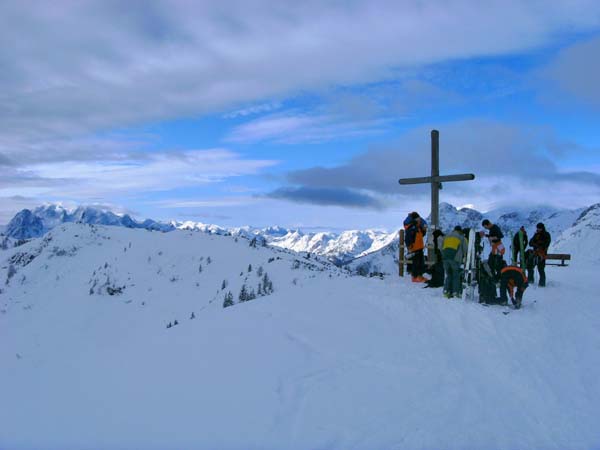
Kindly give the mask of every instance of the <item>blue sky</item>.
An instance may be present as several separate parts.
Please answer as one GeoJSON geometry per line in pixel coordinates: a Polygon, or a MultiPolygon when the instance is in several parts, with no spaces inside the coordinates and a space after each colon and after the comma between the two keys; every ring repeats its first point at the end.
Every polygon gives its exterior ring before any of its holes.
{"type": "Polygon", "coordinates": [[[388,2],[384,1],[312,2],[186,2],[41,2],[34,9],[22,2],[3,2],[0,8],[0,40],[8,44],[0,52],[2,91],[0,95],[0,223],[5,223],[20,209],[52,202],[101,205],[142,218],[190,220],[227,225],[278,225],[309,229],[396,228],[407,212],[417,210],[429,214],[428,187],[399,187],[397,178],[429,174],[429,131],[440,130],[441,173],[475,172],[475,182],[445,184],[441,200],[486,211],[496,207],[545,204],[561,208],[586,206],[600,200],[600,33],[600,3],[593,1],[388,2]]]}

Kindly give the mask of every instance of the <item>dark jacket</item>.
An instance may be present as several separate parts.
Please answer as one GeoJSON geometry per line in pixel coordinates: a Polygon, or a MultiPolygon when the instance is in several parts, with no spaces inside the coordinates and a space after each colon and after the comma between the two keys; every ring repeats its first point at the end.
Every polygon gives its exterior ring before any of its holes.
{"type": "Polygon", "coordinates": [[[488,235],[489,238],[491,243],[496,243],[500,241],[504,236],[498,225],[494,224],[493,224],[489,230],[488,235]]]}
{"type": "Polygon", "coordinates": [[[535,253],[539,256],[545,257],[546,254],[551,242],[551,237],[550,233],[544,230],[536,231],[536,232],[529,242],[529,246],[533,247],[535,253]]]}

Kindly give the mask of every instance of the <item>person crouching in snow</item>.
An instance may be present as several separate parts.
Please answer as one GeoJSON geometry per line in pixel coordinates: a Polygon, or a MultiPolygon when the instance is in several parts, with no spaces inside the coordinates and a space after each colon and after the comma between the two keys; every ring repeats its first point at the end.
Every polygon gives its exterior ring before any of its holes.
{"type": "Polygon", "coordinates": [[[427,222],[416,212],[411,212],[404,221],[405,237],[405,243],[410,254],[412,254],[411,261],[411,273],[413,282],[424,282],[429,281],[423,275],[425,271],[424,249],[425,245],[424,240],[427,230],[427,222]]]}
{"type": "Polygon", "coordinates": [[[508,304],[507,291],[510,296],[511,301],[516,309],[520,309],[524,292],[528,286],[527,278],[522,269],[516,266],[507,266],[501,270],[500,285],[500,304],[508,304]],[[514,292],[516,288],[516,293],[514,292]]]}

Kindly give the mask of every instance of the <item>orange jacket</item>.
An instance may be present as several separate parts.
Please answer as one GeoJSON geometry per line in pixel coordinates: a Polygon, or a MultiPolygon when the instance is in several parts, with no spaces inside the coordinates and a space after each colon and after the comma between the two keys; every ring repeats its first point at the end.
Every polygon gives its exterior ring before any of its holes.
{"type": "MultiPolygon", "coordinates": [[[[408,249],[411,253],[425,248],[424,236],[426,231],[427,226],[421,218],[419,218],[417,224],[417,230],[414,243],[408,246],[408,249]]],[[[404,225],[405,231],[412,225],[404,225]]]]}

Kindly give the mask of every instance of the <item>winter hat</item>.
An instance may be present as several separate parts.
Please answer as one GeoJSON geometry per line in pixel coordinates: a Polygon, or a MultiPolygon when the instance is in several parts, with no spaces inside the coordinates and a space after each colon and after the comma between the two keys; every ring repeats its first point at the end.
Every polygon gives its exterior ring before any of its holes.
{"type": "Polygon", "coordinates": [[[536,226],[537,229],[541,229],[545,231],[545,226],[544,224],[540,222],[540,224],[539,222],[536,226]]]}
{"type": "Polygon", "coordinates": [[[462,227],[459,225],[457,225],[454,227],[454,231],[458,231],[460,232],[462,231],[462,227]]]}

